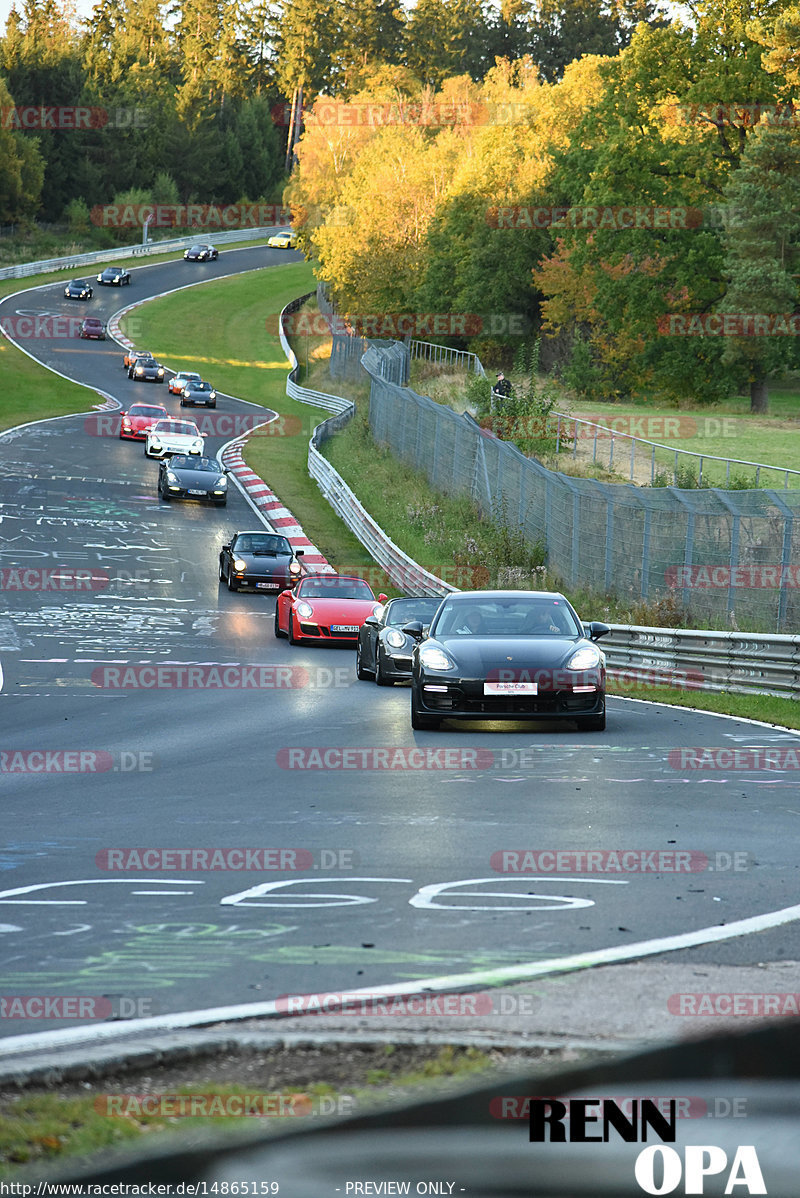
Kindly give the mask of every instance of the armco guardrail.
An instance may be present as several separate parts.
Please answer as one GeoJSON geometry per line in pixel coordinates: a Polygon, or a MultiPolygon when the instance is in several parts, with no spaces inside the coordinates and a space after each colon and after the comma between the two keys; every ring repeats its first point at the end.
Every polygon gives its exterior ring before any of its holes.
{"type": "MultiPolygon", "coordinates": [[[[632,678],[645,689],[661,684],[684,688],[690,698],[692,690],[744,693],[763,693],[800,699],[800,636],[615,625],[602,643],[611,677],[632,678]]],[[[397,585],[420,594],[443,595],[458,590],[424,570],[391,541],[317,447],[352,418],[354,406],[345,399],[303,389],[293,382],[294,398],[318,406],[317,396],[339,404],[339,412],[316,427],[309,444],[308,469],[335,510],[397,585]]],[[[281,342],[295,374],[297,361],[285,335],[282,319],[280,323],[281,342]]],[[[282,315],[297,309],[309,296],[305,296],[287,306],[282,315]]],[[[370,352],[373,358],[384,348],[372,345],[370,352]]]]}
{"type": "Polygon", "coordinates": [[[82,267],[104,262],[114,262],[133,256],[149,256],[187,247],[204,238],[220,244],[234,241],[257,240],[269,233],[274,226],[209,233],[205,230],[198,230],[195,234],[173,239],[134,245],[70,256],[14,265],[0,269],[0,279],[22,278],[42,273],[65,270],[77,270],[82,267]]]}
{"type": "Polygon", "coordinates": [[[618,677],[630,676],[650,686],[677,685],[685,689],[740,693],[760,693],[800,699],[800,636],[763,634],[612,625],[612,634],[602,642],[610,673],[618,677]]]}

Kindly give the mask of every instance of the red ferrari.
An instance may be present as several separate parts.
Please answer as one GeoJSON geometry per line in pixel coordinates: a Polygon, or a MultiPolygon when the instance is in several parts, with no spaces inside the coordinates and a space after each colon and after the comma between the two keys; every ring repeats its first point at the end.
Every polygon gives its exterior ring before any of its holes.
{"type": "Polygon", "coordinates": [[[387,599],[383,593],[376,599],[370,586],[363,579],[332,574],[312,574],[304,577],[293,590],[284,590],[277,596],[275,618],[275,636],[288,638],[293,645],[307,640],[340,642],[356,644],[360,629],[366,618],[376,612],[380,603],[387,599]]]}
{"type": "Polygon", "coordinates": [[[163,405],[139,403],[134,403],[128,410],[121,412],[120,439],[126,439],[145,440],[148,432],[154,423],[169,417],[169,413],[163,405]]]}

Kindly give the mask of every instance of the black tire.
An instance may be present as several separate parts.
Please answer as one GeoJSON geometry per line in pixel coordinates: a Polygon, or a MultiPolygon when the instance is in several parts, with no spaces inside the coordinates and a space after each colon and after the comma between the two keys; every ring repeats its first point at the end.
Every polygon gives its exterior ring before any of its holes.
{"type": "Polygon", "coordinates": [[[418,731],[427,730],[434,731],[440,729],[441,718],[421,715],[417,706],[415,689],[412,686],[411,697],[411,721],[412,729],[418,731]]]}
{"type": "Polygon", "coordinates": [[[288,639],[290,644],[295,645],[301,643],[295,634],[295,626],[293,613],[290,611],[289,618],[289,624],[288,639]]]}
{"type": "Polygon", "coordinates": [[[158,491],[159,497],[161,501],[170,502],[170,496],[164,493],[161,487],[159,485],[158,491]]]}
{"type": "Polygon", "coordinates": [[[276,605],[274,621],[274,633],[276,638],[281,639],[286,639],[287,634],[279,628],[277,601],[276,605]]]}
{"type": "Polygon", "coordinates": [[[384,658],[381,649],[380,642],[376,650],[376,667],[374,676],[377,686],[389,687],[394,685],[394,679],[386,676],[384,665],[384,658]]]}
{"type": "Polygon", "coordinates": [[[220,582],[224,582],[225,580],[221,556],[218,563],[218,577],[220,582]]]}
{"type": "Polygon", "coordinates": [[[579,731],[590,732],[601,732],[605,730],[606,726],[606,714],[605,710],[599,715],[578,718],[577,723],[579,731]]]}
{"type": "Polygon", "coordinates": [[[359,680],[369,680],[375,677],[374,672],[364,667],[362,662],[361,641],[359,640],[356,649],[356,675],[359,680]]]}
{"type": "Polygon", "coordinates": [[[232,569],[229,567],[227,578],[227,587],[229,591],[233,592],[237,592],[239,589],[238,585],[233,579],[232,569]]]}

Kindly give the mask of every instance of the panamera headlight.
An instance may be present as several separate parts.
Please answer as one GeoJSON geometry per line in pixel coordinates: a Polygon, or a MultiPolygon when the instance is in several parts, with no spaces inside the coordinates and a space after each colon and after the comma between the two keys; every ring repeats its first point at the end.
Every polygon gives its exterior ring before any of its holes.
{"type": "Polygon", "coordinates": [[[300,617],[307,620],[313,617],[313,609],[311,605],[304,601],[297,602],[296,609],[295,609],[300,617]]]}
{"type": "Polygon", "coordinates": [[[385,636],[385,640],[386,644],[395,649],[402,648],[407,640],[402,632],[393,628],[388,630],[385,636]]]}
{"type": "Polygon", "coordinates": [[[421,647],[419,654],[420,663],[425,669],[440,670],[450,670],[454,668],[454,663],[451,659],[443,650],[435,645],[421,647]]]}
{"type": "Polygon", "coordinates": [[[167,479],[170,484],[175,485],[179,485],[179,481],[176,475],[169,469],[166,474],[167,479]]]}
{"type": "Polygon", "coordinates": [[[601,663],[601,655],[598,649],[593,646],[586,645],[577,650],[567,664],[567,668],[575,670],[583,671],[597,668],[601,663]]]}
{"type": "Polygon", "coordinates": [[[192,446],[192,452],[201,453],[203,448],[203,440],[200,438],[198,438],[193,441],[192,446]]]}
{"type": "Polygon", "coordinates": [[[216,488],[223,488],[227,486],[227,478],[224,474],[217,479],[216,484],[215,483],[216,488]]]}
{"type": "Polygon", "coordinates": [[[233,563],[234,569],[238,572],[242,572],[246,570],[247,566],[246,562],[240,558],[236,558],[233,563]]]}

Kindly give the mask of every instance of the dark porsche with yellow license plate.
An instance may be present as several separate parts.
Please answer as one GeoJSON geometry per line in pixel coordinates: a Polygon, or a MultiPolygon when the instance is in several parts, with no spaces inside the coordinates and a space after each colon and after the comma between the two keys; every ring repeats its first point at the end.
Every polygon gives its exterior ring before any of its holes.
{"type": "Polygon", "coordinates": [[[414,638],[403,631],[403,626],[410,621],[420,621],[424,627],[429,625],[442,601],[442,597],[399,597],[388,601],[381,609],[380,614],[368,616],[360,630],[356,651],[356,675],[361,680],[373,678],[379,686],[393,685],[396,681],[407,681],[411,678],[412,655],[416,642],[414,638]]]}
{"type": "Polygon", "coordinates": [[[189,380],[181,392],[180,406],[204,406],[216,408],[217,393],[210,383],[199,378],[195,380],[189,380]]]}
{"type": "Polygon", "coordinates": [[[417,730],[438,728],[444,719],[574,720],[580,730],[601,731],[605,728],[605,659],[595,642],[611,630],[598,621],[584,626],[566,598],[559,593],[523,591],[476,591],[451,594],[444,599],[426,634],[421,621],[408,622],[403,629],[417,640],[412,663],[411,724],[417,730]]]}
{"type": "Polygon", "coordinates": [[[151,381],[163,384],[165,380],[165,369],[155,358],[137,358],[132,364],[129,369],[129,377],[136,381],[151,381]]]}
{"type": "Polygon", "coordinates": [[[244,531],[236,533],[229,542],[223,545],[219,555],[219,578],[232,592],[247,587],[276,594],[294,585],[301,575],[302,567],[298,559],[305,554],[303,550],[294,551],[287,537],[262,531],[244,531]]]}
{"type": "Polygon", "coordinates": [[[227,503],[228,480],[226,470],[217,459],[193,455],[174,455],[169,459],[160,463],[158,486],[159,497],[165,500],[180,499],[207,499],[222,507],[227,503]]]}

